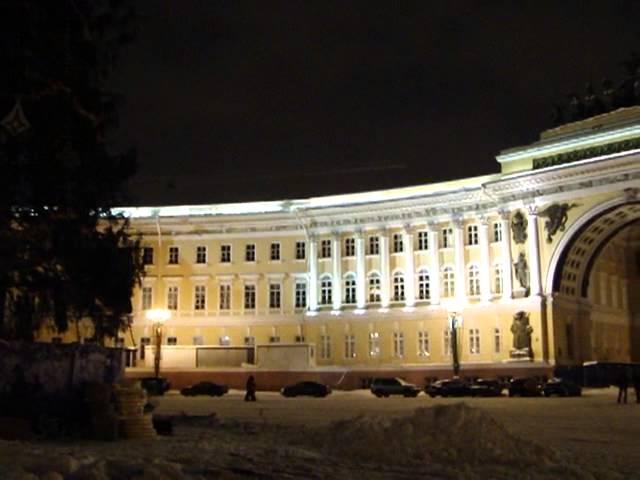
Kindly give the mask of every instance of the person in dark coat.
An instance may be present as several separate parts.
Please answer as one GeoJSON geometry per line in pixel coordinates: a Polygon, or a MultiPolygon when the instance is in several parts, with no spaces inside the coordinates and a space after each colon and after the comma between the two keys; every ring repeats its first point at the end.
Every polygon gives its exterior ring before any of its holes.
{"type": "Polygon", "coordinates": [[[618,379],[618,386],[619,390],[617,399],[617,403],[627,403],[627,394],[629,382],[628,373],[625,369],[620,372],[618,379]]]}
{"type": "Polygon", "coordinates": [[[256,383],[254,378],[253,375],[250,375],[246,383],[246,392],[244,400],[247,401],[256,401],[256,394],[255,396],[256,388],[256,383]]]}

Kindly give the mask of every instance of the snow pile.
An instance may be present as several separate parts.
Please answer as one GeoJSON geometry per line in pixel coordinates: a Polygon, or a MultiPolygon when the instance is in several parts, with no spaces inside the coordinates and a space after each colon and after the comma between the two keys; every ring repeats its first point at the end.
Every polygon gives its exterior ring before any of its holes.
{"type": "Polygon", "coordinates": [[[328,453],[339,456],[345,456],[355,461],[374,462],[393,462],[397,464],[433,463],[448,464],[460,464],[531,465],[549,465],[556,462],[556,456],[551,450],[513,436],[504,427],[483,411],[461,403],[417,409],[412,416],[399,418],[364,415],[351,420],[336,422],[329,427],[323,439],[323,448],[328,453]]]}

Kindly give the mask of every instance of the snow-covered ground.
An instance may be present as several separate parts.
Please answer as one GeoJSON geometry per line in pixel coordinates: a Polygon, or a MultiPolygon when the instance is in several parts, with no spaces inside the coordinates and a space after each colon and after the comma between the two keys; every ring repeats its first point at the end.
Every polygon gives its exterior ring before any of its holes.
{"type": "Polygon", "coordinates": [[[413,398],[375,398],[368,391],[336,392],[324,399],[306,398],[286,399],[275,393],[258,392],[258,402],[242,402],[243,391],[232,391],[223,398],[185,398],[173,392],[158,400],[157,414],[215,415],[215,421],[210,418],[178,420],[174,436],[147,440],[130,440],[111,443],[94,442],[65,444],[13,442],[0,442],[0,479],[96,479],[288,478],[557,479],[640,479],[640,406],[631,394],[629,405],[617,405],[615,389],[585,391],[580,398],[506,398],[432,399],[423,395],[413,398]]]}

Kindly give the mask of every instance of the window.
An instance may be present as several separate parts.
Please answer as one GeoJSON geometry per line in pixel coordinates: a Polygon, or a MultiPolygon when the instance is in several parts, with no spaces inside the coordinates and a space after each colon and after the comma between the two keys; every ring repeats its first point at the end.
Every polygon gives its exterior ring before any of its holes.
{"type": "Polygon", "coordinates": [[[231,340],[229,336],[228,335],[224,335],[220,337],[219,338],[219,345],[222,346],[227,346],[231,345],[231,340]]]}
{"type": "Polygon", "coordinates": [[[430,355],[429,337],[428,332],[424,331],[418,331],[418,355],[421,357],[425,357],[430,355]]]}
{"type": "Polygon", "coordinates": [[[320,338],[320,358],[323,359],[327,359],[331,358],[331,339],[329,335],[321,335],[320,338]]]}
{"type": "Polygon", "coordinates": [[[403,238],[402,234],[397,233],[393,235],[392,239],[393,243],[393,253],[399,253],[403,252],[403,238]]]}
{"type": "Polygon", "coordinates": [[[269,337],[269,343],[280,343],[280,336],[278,335],[274,335],[269,337]]]}
{"type": "Polygon", "coordinates": [[[345,358],[355,358],[356,356],[355,345],[355,336],[352,334],[349,334],[345,335],[345,358]]]}
{"type": "Polygon", "coordinates": [[[244,345],[248,346],[252,346],[255,345],[255,337],[251,336],[245,336],[244,339],[244,345]]]}
{"type": "Polygon", "coordinates": [[[453,246],[453,229],[451,228],[444,228],[442,231],[442,248],[452,248],[453,246]]]}
{"type": "Polygon", "coordinates": [[[271,283],[269,285],[269,308],[274,309],[281,309],[281,284],[271,283]]]}
{"type": "Polygon", "coordinates": [[[178,303],[179,291],[178,286],[173,285],[168,287],[167,294],[167,310],[178,310],[178,303]]]}
{"type": "Polygon", "coordinates": [[[175,246],[171,246],[170,248],[169,246],[169,253],[168,264],[173,265],[177,265],[179,262],[179,247],[175,246]]]}
{"type": "Polygon", "coordinates": [[[502,230],[502,223],[500,222],[494,222],[493,225],[493,241],[496,242],[501,242],[503,233],[502,230]]]}
{"type": "Polygon", "coordinates": [[[298,241],[296,242],[295,251],[295,256],[296,260],[302,260],[306,259],[306,243],[303,241],[298,241]]]}
{"type": "Polygon", "coordinates": [[[252,284],[248,284],[244,286],[244,309],[249,310],[254,310],[256,306],[256,286],[252,284]]]}
{"type": "Polygon", "coordinates": [[[376,273],[374,273],[369,276],[368,282],[369,288],[369,303],[381,303],[381,297],[380,286],[381,288],[380,276],[376,273]]]}
{"type": "Polygon", "coordinates": [[[478,232],[478,226],[476,225],[469,225],[467,228],[467,244],[470,245],[478,245],[479,241],[478,232]]]}
{"type": "Polygon", "coordinates": [[[443,270],[443,297],[451,297],[455,295],[455,275],[452,267],[445,267],[443,270]]]}
{"type": "Polygon", "coordinates": [[[400,272],[398,272],[393,275],[393,301],[402,301],[405,299],[404,280],[404,275],[400,272]]]}
{"type": "Polygon", "coordinates": [[[152,265],[154,260],[153,258],[154,254],[154,250],[153,247],[144,247],[142,253],[142,261],[143,265],[152,265]]]}
{"type": "Polygon", "coordinates": [[[451,330],[448,328],[446,329],[445,329],[443,333],[444,345],[444,354],[447,355],[452,355],[452,344],[451,340],[452,340],[451,330]]]}
{"type": "Polygon", "coordinates": [[[428,271],[423,269],[418,272],[418,300],[428,300],[430,297],[430,280],[429,276],[428,271]]]}
{"type": "Polygon", "coordinates": [[[140,340],[140,360],[144,360],[145,356],[146,346],[151,344],[151,338],[149,337],[141,337],[140,340]]]}
{"type": "Polygon", "coordinates": [[[394,332],[393,337],[394,358],[400,358],[404,357],[404,336],[403,332],[394,332]]]}
{"type": "Polygon", "coordinates": [[[254,244],[247,244],[245,247],[245,262],[255,262],[256,260],[256,245],[254,244]]]}
{"type": "Polygon", "coordinates": [[[369,353],[370,357],[376,357],[380,355],[380,347],[379,343],[380,337],[378,332],[369,332],[369,353]]]}
{"type": "Polygon", "coordinates": [[[322,277],[320,284],[320,305],[330,305],[332,302],[332,282],[330,277],[322,277]]]}
{"type": "Polygon", "coordinates": [[[169,336],[168,338],[167,336],[167,345],[172,346],[178,345],[177,344],[177,337],[173,336],[169,336]]]}
{"type": "Polygon", "coordinates": [[[496,353],[500,353],[501,351],[501,330],[498,328],[494,328],[494,352],[496,353]]]}
{"type": "Polygon", "coordinates": [[[230,310],[231,306],[231,284],[220,284],[219,289],[219,310],[230,310]]]}
{"type": "Polygon", "coordinates": [[[142,288],[142,308],[143,310],[147,310],[152,308],[152,291],[153,291],[151,286],[145,286],[143,287],[142,288]]]}
{"type": "Polygon", "coordinates": [[[353,275],[349,275],[345,278],[344,287],[344,300],[345,304],[356,304],[356,280],[353,275]]]}
{"type": "Polygon", "coordinates": [[[494,267],[494,293],[498,294],[502,294],[503,290],[503,281],[502,266],[498,264],[497,263],[494,267]]]}
{"type": "Polygon", "coordinates": [[[321,245],[320,258],[330,258],[331,256],[331,240],[321,240],[321,245]]]}
{"type": "Polygon", "coordinates": [[[468,292],[470,296],[475,296],[480,295],[480,279],[479,268],[475,265],[471,265],[468,269],[468,292]]]}
{"type": "Polygon", "coordinates": [[[206,287],[203,285],[196,285],[194,291],[194,310],[204,310],[206,303],[206,287]]]}
{"type": "Polygon", "coordinates": [[[471,328],[469,331],[469,348],[471,354],[480,354],[480,338],[479,329],[475,328],[471,328]]]}
{"type": "Polygon", "coordinates": [[[273,261],[279,261],[281,260],[280,251],[280,243],[271,243],[270,248],[270,260],[273,261]]]}
{"type": "Polygon", "coordinates": [[[428,250],[428,232],[426,231],[422,231],[418,232],[418,250],[428,250]]]}
{"type": "Polygon", "coordinates": [[[379,237],[377,236],[372,236],[370,237],[369,238],[369,249],[368,254],[373,255],[378,255],[379,253],[379,237]]]}
{"type": "Polygon", "coordinates": [[[306,308],[307,304],[306,293],[306,282],[296,282],[295,287],[295,308],[306,308]]]}
{"type": "Polygon", "coordinates": [[[207,262],[207,247],[205,246],[197,246],[196,249],[196,264],[206,264],[207,262]]]}
{"type": "Polygon", "coordinates": [[[305,339],[304,335],[295,335],[294,340],[295,343],[305,343],[305,339]]]}
{"type": "Polygon", "coordinates": [[[204,339],[202,335],[196,335],[192,337],[193,345],[203,345],[204,343],[204,339]]]}
{"type": "Polygon", "coordinates": [[[344,243],[344,256],[347,257],[351,257],[355,256],[355,239],[352,237],[348,238],[345,238],[344,243]]]}
{"type": "Polygon", "coordinates": [[[231,245],[225,244],[226,245],[221,245],[220,250],[220,263],[230,263],[231,261],[231,245]]]}

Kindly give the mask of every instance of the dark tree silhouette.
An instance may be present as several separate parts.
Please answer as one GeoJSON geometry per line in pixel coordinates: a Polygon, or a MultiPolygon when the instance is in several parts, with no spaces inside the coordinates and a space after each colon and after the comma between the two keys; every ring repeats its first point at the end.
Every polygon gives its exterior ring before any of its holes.
{"type": "Polygon", "coordinates": [[[106,81],[115,66],[121,47],[133,39],[137,17],[126,0],[3,0],[0,4],[0,199],[0,337],[30,339],[38,329],[51,327],[63,333],[78,319],[87,318],[93,321],[98,340],[117,335],[118,331],[127,326],[131,294],[142,273],[139,257],[138,239],[129,237],[127,220],[112,214],[111,207],[124,201],[124,182],[135,173],[135,151],[113,154],[105,140],[105,132],[116,124],[117,95],[105,88],[106,81]]]}

